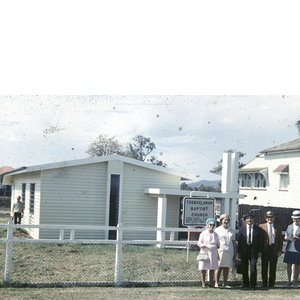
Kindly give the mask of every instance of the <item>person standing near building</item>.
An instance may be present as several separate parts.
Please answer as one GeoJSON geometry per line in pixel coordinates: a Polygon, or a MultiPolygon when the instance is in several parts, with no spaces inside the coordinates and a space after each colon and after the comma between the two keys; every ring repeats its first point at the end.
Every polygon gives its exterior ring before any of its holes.
{"type": "Polygon", "coordinates": [[[206,270],[210,270],[209,273],[209,286],[213,288],[213,281],[214,271],[219,269],[218,264],[218,253],[217,249],[218,249],[220,245],[218,235],[213,231],[216,226],[216,220],[213,218],[209,218],[206,222],[207,229],[204,231],[202,231],[199,237],[198,244],[201,253],[207,254],[209,261],[199,261],[199,270],[201,270],[201,274],[202,288],[205,288],[205,284],[206,270]]]}
{"type": "Polygon", "coordinates": [[[265,214],[266,223],[262,224],[259,226],[262,230],[264,238],[264,250],[262,254],[262,273],[263,287],[267,287],[268,279],[268,267],[270,262],[269,277],[269,287],[274,287],[276,276],[277,261],[279,256],[281,256],[282,252],[283,242],[282,229],[280,225],[274,224],[275,216],[273,212],[269,211],[265,214]]]}
{"type": "Polygon", "coordinates": [[[219,238],[220,248],[218,249],[219,261],[219,269],[216,273],[216,280],[215,287],[219,287],[219,281],[221,273],[223,272],[223,286],[229,288],[231,287],[227,285],[228,274],[229,268],[233,267],[236,256],[236,250],[235,231],[229,226],[230,218],[228,214],[222,214],[220,217],[220,221],[221,225],[215,229],[215,233],[217,233],[219,238]]]}
{"type": "Polygon", "coordinates": [[[285,239],[287,242],[286,248],[283,260],[284,263],[287,263],[287,267],[288,281],[285,287],[291,287],[292,265],[295,265],[295,270],[294,277],[293,288],[298,288],[297,281],[298,281],[300,266],[300,210],[293,211],[291,218],[292,218],[294,224],[289,225],[286,231],[285,235],[285,239]]]}
{"type": "MultiPolygon", "coordinates": [[[[12,215],[14,219],[14,224],[21,224],[21,219],[23,216],[24,210],[24,206],[22,202],[21,203],[21,198],[19,195],[17,198],[17,202],[14,203],[12,209],[12,215]]],[[[19,230],[19,229],[20,228],[16,229],[19,230]]]]}
{"type": "Polygon", "coordinates": [[[263,248],[263,235],[259,226],[254,225],[254,215],[251,213],[247,213],[244,217],[247,224],[241,228],[240,227],[238,238],[238,257],[242,260],[243,278],[243,287],[249,287],[249,283],[248,266],[250,260],[250,282],[252,290],[254,290],[256,286],[257,282],[257,259],[262,256],[263,248]]]}

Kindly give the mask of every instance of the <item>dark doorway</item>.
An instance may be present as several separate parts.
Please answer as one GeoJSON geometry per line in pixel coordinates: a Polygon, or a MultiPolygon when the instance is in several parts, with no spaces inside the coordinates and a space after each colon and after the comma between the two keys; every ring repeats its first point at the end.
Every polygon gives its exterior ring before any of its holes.
{"type": "MultiPolygon", "coordinates": [[[[110,197],[110,201],[109,220],[109,226],[117,226],[119,222],[118,223],[119,205],[119,200],[120,180],[120,175],[111,175],[110,197]]],[[[116,231],[114,230],[110,230],[109,233],[109,239],[116,240],[116,231]]]]}
{"type": "MultiPolygon", "coordinates": [[[[186,226],[183,226],[182,222],[183,214],[183,198],[185,197],[180,197],[179,214],[179,228],[186,228],[186,226]]],[[[183,240],[187,239],[187,232],[179,232],[179,240],[183,240]]]]}

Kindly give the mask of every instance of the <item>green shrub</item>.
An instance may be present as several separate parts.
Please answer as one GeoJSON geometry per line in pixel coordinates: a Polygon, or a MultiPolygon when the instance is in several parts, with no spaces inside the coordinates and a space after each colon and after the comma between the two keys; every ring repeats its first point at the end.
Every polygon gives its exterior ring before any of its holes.
{"type": "Polygon", "coordinates": [[[11,197],[8,197],[0,196],[0,207],[4,207],[9,208],[11,207],[11,197]]]}

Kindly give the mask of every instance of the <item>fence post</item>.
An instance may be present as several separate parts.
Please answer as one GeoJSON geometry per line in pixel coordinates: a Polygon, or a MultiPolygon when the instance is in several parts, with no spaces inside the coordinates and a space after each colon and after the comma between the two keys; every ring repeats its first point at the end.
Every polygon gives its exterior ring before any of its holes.
{"type": "Polygon", "coordinates": [[[12,255],[12,248],[13,232],[13,228],[10,226],[13,225],[13,221],[8,221],[8,225],[10,225],[7,230],[7,238],[6,253],[5,268],[4,281],[9,282],[10,280],[11,265],[12,255]]]}
{"type": "Polygon", "coordinates": [[[119,223],[117,227],[117,238],[116,251],[115,270],[115,285],[118,286],[121,284],[121,271],[122,253],[122,249],[123,231],[123,224],[121,223],[119,223]]]}
{"type": "Polygon", "coordinates": [[[75,235],[75,231],[73,228],[70,232],[70,240],[74,240],[75,235]]]}
{"type": "Polygon", "coordinates": [[[59,240],[63,240],[64,238],[64,229],[61,229],[60,232],[59,240]]]}
{"type": "Polygon", "coordinates": [[[174,241],[174,232],[173,230],[170,234],[170,241],[174,241]]]}

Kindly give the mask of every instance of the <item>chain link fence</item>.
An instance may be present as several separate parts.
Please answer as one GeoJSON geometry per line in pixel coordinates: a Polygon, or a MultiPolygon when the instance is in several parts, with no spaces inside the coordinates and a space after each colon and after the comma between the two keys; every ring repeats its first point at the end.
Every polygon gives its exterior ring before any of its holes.
{"type": "MultiPolygon", "coordinates": [[[[82,242],[66,240],[49,241],[45,240],[24,240],[18,239],[12,243],[10,274],[10,284],[63,285],[116,285],[116,269],[120,267],[120,281],[122,285],[145,285],[200,284],[200,273],[196,258],[199,252],[195,242],[165,241],[165,247],[157,247],[157,241],[92,241],[82,242]],[[121,260],[117,266],[117,246],[122,244],[120,253],[121,260]]],[[[277,284],[281,285],[287,281],[286,264],[282,263],[283,255],[278,259],[277,274],[277,284]]],[[[6,259],[7,253],[6,240],[2,239],[0,246],[0,274],[5,274],[6,259]]],[[[234,277],[230,272],[228,281],[233,286],[242,286],[242,275],[238,274],[234,277]]],[[[261,259],[257,263],[258,286],[261,282],[261,259]]]]}

